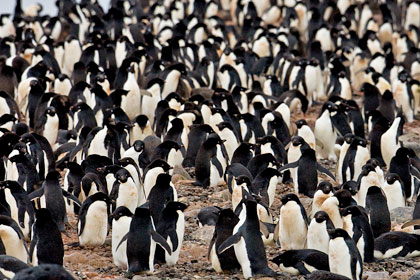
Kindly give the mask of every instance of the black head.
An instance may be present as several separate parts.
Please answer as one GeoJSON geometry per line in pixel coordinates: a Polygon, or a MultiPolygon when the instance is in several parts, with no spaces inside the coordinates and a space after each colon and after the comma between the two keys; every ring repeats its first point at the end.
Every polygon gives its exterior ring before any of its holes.
{"type": "Polygon", "coordinates": [[[133,146],[136,152],[142,152],[144,149],[144,142],[141,140],[136,140],[133,144],[133,146]]]}
{"type": "Polygon", "coordinates": [[[251,179],[246,175],[241,175],[235,178],[235,180],[237,185],[247,184],[245,185],[249,186],[251,185],[251,179]]]}
{"type": "Polygon", "coordinates": [[[304,143],[306,143],[304,139],[300,136],[296,136],[292,137],[291,141],[293,146],[297,147],[303,144],[304,143]]]}
{"type": "Polygon", "coordinates": [[[140,126],[138,127],[144,128],[147,124],[149,121],[148,117],[145,115],[140,115],[136,116],[136,117],[134,121],[134,123],[136,123],[140,126]]]}
{"type": "Polygon", "coordinates": [[[18,192],[22,190],[24,190],[20,184],[16,181],[8,180],[4,181],[0,181],[0,189],[8,188],[12,192],[18,192]]]}
{"type": "Polygon", "coordinates": [[[371,172],[375,172],[375,166],[371,164],[365,164],[362,168],[361,176],[362,174],[362,176],[366,176],[371,172]]]}
{"type": "Polygon", "coordinates": [[[116,172],[114,176],[120,183],[124,183],[127,182],[128,178],[132,177],[131,176],[129,172],[126,169],[122,168],[116,172]]]}
{"type": "Polygon", "coordinates": [[[337,197],[339,204],[339,208],[344,208],[351,205],[352,203],[352,197],[351,193],[347,190],[343,189],[339,190],[333,195],[336,197],[337,197]]]}
{"type": "Polygon", "coordinates": [[[358,190],[358,186],[357,182],[353,181],[349,181],[345,182],[342,186],[342,189],[347,190],[352,194],[350,195],[354,195],[357,194],[358,190]]]}
{"type": "Polygon", "coordinates": [[[345,239],[349,239],[350,238],[348,234],[344,229],[338,228],[337,229],[329,230],[328,232],[331,239],[340,238],[340,237],[345,239]]]}
{"type": "Polygon", "coordinates": [[[299,199],[296,194],[292,193],[291,193],[284,195],[281,199],[282,204],[285,205],[289,202],[292,201],[296,202],[297,204],[301,205],[301,203],[299,199]]]}
{"type": "Polygon", "coordinates": [[[114,219],[118,221],[118,219],[125,216],[128,217],[132,217],[133,215],[133,214],[127,207],[123,206],[119,206],[110,216],[110,218],[114,219]]]}
{"type": "Polygon", "coordinates": [[[166,173],[162,173],[157,176],[156,183],[157,186],[166,186],[170,185],[172,176],[166,173]]]}
{"type": "Polygon", "coordinates": [[[302,126],[307,125],[308,125],[306,121],[307,120],[302,119],[295,122],[296,126],[297,124],[298,129],[302,128],[302,126]]]}
{"type": "Polygon", "coordinates": [[[111,201],[107,194],[106,194],[102,192],[98,192],[94,194],[89,196],[88,198],[93,202],[98,201],[104,201],[107,205],[111,204],[111,201]]]}
{"type": "Polygon", "coordinates": [[[236,224],[239,219],[238,218],[232,210],[233,209],[224,209],[219,212],[219,214],[218,219],[216,223],[216,228],[219,226],[223,225],[226,226],[231,226],[235,224],[236,224]]]}
{"type": "Polygon", "coordinates": [[[59,180],[61,177],[60,173],[56,170],[55,170],[48,172],[48,173],[46,177],[46,180],[59,180]]]}
{"type": "Polygon", "coordinates": [[[349,133],[345,135],[344,134],[344,139],[347,144],[351,144],[352,142],[355,137],[353,134],[349,133]]]}
{"type": "Polygon", "coordinates": [[[46,115],[52,116],[52,117],[56,115],[56,109],[53,107],[51,106],[47,108],[45,112],[46,115]]]}
{"type": "Polygon", "coordinates": [[[314,218],[315,219],[317,223],[321,223],[330,219],[327,213],[323,211],[319,211],[315,213],[314,218]]]}
{"type": "Polygon", "coordinates": [[[157,159],[155,160],[147,166],[147,169],[150,169],[160,167],[166,172],[172,168],[166,161],[159,159],[157,159]]]}
{"type": "Polygon", "coordinates": [[[172,212],[179,211],[183,212],[188,206],[186,204],[176,201],[171,201],[167,203],[164,210],[166,212],[172,212]]]}
{"type": "Polygon", "coordinates": [[[317,190],[321,190],[324,194],[329,194],[333,189],[333,187],[331,183],[327,181],[323,181],[318,185],[317,190]]]}
{"type": "Polygon", "coordinates": [[[401,184],[401,180],[398,174],[394,173],[388,173],[386,176],[386,180],[389,185],[391,185],[395,183],[397,181],[399,181],[401,184]]]}

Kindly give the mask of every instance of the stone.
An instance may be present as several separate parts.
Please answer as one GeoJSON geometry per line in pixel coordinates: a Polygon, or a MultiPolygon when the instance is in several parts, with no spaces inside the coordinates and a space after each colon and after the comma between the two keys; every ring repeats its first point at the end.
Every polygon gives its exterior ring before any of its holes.
{"type": "Polygon", "coordinates": [[[420,272],[418,272],[416,273],[409,278],[409,280],[420,280],[420,272]]]}
{"type": "Polygon", "coordinates": [[[387,272],[376,272],[368,271],[364,273],[363,274],[363,278],[364,278],[367,280],[388,280],[389,278],[389,273],[387,272]],[[364,277],[368,277],[366,278],[364,277]]]}
{"type": "Polygon", "coordinates": [[[86,276],[86,277],[91,278],[93,278],[99,276],[99,274],[95,272],[89,271],[88,271],[84,273],[86,276]]]}
{"type": "Polygon", "coordinates": [[[182,166],[176,165],[173,170],[173,175],[180,175],[181,177],[181,179],[186,180],[192,180],[191,176],[188,173],[182,166]]]}
{"type": "Polygon", "coordinates": [[[154,276],[146,276],[140,275],[136,275],[131,279],[134,280],[158,280],[161,278],[154,276]]]}
{"type": "Polygon", "coordinates": [[[191,234],[192,237],[197,240],[204,242],[205,244],[209,244],[213,235],[214,231],[214,226],[210,226],[206,225],[200,228],[199,228],[191,234]]]}
{"type": "Polygon", "coordinates": [[[405,271],[397,271],[393,273],[392,272],[391,279],[408,280],[409,280],[412,275],[414,274],[413,272],[405,271]]]}
{"type": "Polygon", "coordinates": [[[200,209],[194,209],[190,211],[188,211],[184,213],[185,217],[197,217],[198,213],[199,213],[200,209]]]}
{"type": "Polygon", "coordinates": [[[76,252],[69,255],[65,255],[63,259],[64,263],[80,264],[84,264],[88,262],[88,258],[83,254],[79,252],[76,252]]]}
{"type": "Polygon", "coordinates": [[[395,222],[399,224],[402,223],[404,223],[411,220],[414,209],[414,207],[408,206],[406,207],[401,207],[395,208],[390,211],[391,219],[392,222],[395,222]]]}

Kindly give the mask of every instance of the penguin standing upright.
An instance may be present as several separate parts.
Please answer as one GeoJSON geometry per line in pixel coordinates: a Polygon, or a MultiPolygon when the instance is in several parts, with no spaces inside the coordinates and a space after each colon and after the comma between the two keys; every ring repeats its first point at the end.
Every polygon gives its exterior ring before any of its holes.
{"type": "Polygon", "coordinates": [[[302,119],[297,121],[296,120],[297,132],[297,136],[303,137],[302,138],[306,141],[304,142],[308,143],[311,148],[314,149],[316,148],[316,143],[315,136],[311,129],[307,123],[304,119],[302,119]]]}
{"type": "Polygon", "coordinates": [[[11,218],[4,215],[0,215],[0,248],[1,254],[15,257],[22,261],[26,263],[28,258],[28,251],[23,234],[16,222],[11,218]]]}
{"type": "Polygon", "coordinates": [[[120,206],[126,206],[130,211],[134,211],[138,205],[138,195],[139,197],[138,189],[131,175],[125,168],[120,168],[114,175],[116,180],[112,186],[112,190],[109,197],[116,202],[113,207],[114,210],[120,206]]]}
{"type": "Polygon", "coordinates": [[[329,217],[327,213],[323,211],[319,211],[315,213],[315,214],[312,220],[309,225],[308,229],[307,240],[307,249],[315,249],[328,254],[329,242],[330,238],[329,237],[328,231],[334,229],[334,226],[329,217]]]}
{"type": "Polygon", "coordinates": [[[34,224],[34,230],[30,248],[30,256],[32,265],[36,266],[43,264],[54,264],[63,265],[64,249],[63,242],[61,236],[60,230],[58,228],[56,223],[53,219],[49,210],[44,208],[37,210],[36,216],[36,220],[34,224]]]}
{"type": "Polygon", "coordinates": [[[281,246],[284,250],[294,250],[303,249],[305,246],[307,234],[308,226],[308,219],[305,210],[298,197],[294,194],[287,194],[281,198],[282,206],[280,210],[279,230],[279,242],[281,246]]]}
{"type": "Polygon", "coordinates": [[[113,261],[115,265],[124,269],[128,269],[128,264],[126,251],[127,249],[126,244],[121,244],[117,251],[117,247],[123,237],[126,235],[129,230],[132,217],[132,212],[128,208],[124,206],[119,206],[110,216],[112,219],[112,251],[113,261]]]}
{"type": "Polygon", "coordinates": [[[110,210],[110,201],[107,195],[101,192],[98,192],[86,198],[80,209],[79,214],[78,227],[79,245],[83,247],[88,246],[100,246],[104,244],[106,237],[108,233],[108,218],[110,210]]]}
{"type": "Polygon", "coordinates": [[[261,235],[257,211],[257,204],[255,201],[247,200],[244,203],[245,205],[239,215],[239,221],[234,228],[233,235],[226,239],[217,249],[217,254],[220,255],[232,246],[234,247],[236,257],[241,266],[243,275],[246,278],[250,278],[255,275],[265,275],[273,277],[276,273],[270,269],[267,264],[267,259],[265,250],[261,235]]]}
{"type": "Polygon", "coordinates": [[[391,160],[400,146],[400,142],[399,142],[398,138],[402,132],[402,128],[404,124],[404,121],[402,117],[398,117],[396,118],[395,118],[388,130],[381,136],[381,154],[386,166],[389,166],[391,160]]]}
{"type": "Polygon", "coordinates": [[[363,264],[361,256],[358,250],[354,241],[344,229],[339,228],[333,230],[329,232],[330,236],[329,251],[328,255],[330,271],[347,277],[354,280],[361,280],[363,271],[363,264]]]}
{"type": "Polygon", "coordinates": [[[43,136],[47,139],[51,146],[53,146],[56,142],[58,134],[59,124],[59,120],[58,116],[54,107],[48,107],[45,111],[44,115],[38,120],[36,120],[35,127],[35,132],[43,136]]]}
{"type": "Polygon", "coordinates": [[[315,213],[319,211],[321,207],[325,200],[332,196],[333,196],[333,187],[331,183],[326,181],[322,181],[318,186],[313,199],[312,203],[311,214],[310,216],[313,217],[315,213]]]}
{"type": "Polygon", "coordinates": [[[406,205],[406,201],[404,185],[398,175],[399,174],[391,173],[386,174],[385,183],[382,187],[383,192],[384,191],[386,198],[387,204],[389,211],[390,211],[398,207],[405,207],[406,205]]]}
{"type": "Polygon", "coordinates": [[[317,154],[321,158],[335,160],[336,156],[334,152],[335,143],[337,135],[336,130],[333,124],[332,117],[336,113],[338,109],[336,105],[329,101],[323,105],[321,114],[315,123],[314,133],[316,140],[316,146],[317,154]]]}
{"type": "Polygon", "coordinates": [[[137,207],[131,221],[129,232],[121,239],[121,240],[116,249],[117,251],[122,243],[127,239],[127,249],[128,271],[134,273],[146,272],[150,274],[154,272],[154,260],[156,245],[157,244],[166,250],[171,255],[171,249],[163,237],[156,232],[153,220],[150,214],[150,209],[137,207]]]}
{"type": "Polygon", "coordinates": [[[387,203],[387,198],[381,188],[376,186],[371,186],[367,192],[366,201],[366,209],[368,213],[370,223],[372,228],[373,234],[375,238],[379,237],[382,234],[391,231],[391,219],[390,214],[387,203]]]}

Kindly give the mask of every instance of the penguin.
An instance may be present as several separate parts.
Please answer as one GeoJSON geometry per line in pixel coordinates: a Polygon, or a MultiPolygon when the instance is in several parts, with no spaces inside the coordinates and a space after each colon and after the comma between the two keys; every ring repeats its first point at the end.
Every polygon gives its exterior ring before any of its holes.
{"type": "Polygon", "coordinates": [[[367,142],[365,139],[355,136],[351,141],[351,142],[344,157],[340,172],[343,179],[342,181],[345,182],[349,180],[357,180],[362,170],[363,165],[365,165],[370,158],[369,151],[367,147],[367,142]]]}
{"type": "Polygon", "coordinates": [[[168,162],[169,165],[172,166],[181,165],[182,163],[183,158],[182,154],[181,149],[182,148],[177,142],[169,140],[166,140],[157,146],[153,152],[153,155],[151,159],[152,161],[157,159],[161,159],[168,162]]]}
{"type": "Polygon", "coordinates": [[[236,176],[234,183],[232,187],[232,208],[236,214],[239,210],[238,206],[241,206],[241,203],[243,199],[246,194],[250,194],[252,189],[252,185],[251,178],[245,175],[241,175],[237,177],[236,176]]]}
{"type": "Polygon", "coordinates": [[[131,130],[130,137],[130,142],[133,143],[137,140],[144,140],[147,136],[152,135],[154,135],[154,133],[151,122],[150,121],[147,116],[143,115],[139,115],[137,116],[136,116],[132,123],[133,123],[133,126],[131,130]]]}
{"type": "Polygon", "coordinates": [[[336,160],[336,156],[334,152],[334,148],[337,136],[336,129],[333,124],[332,116],[336,114],[338,109],[337,105],[329,101],[323,104],[321,113],[315,123],[314,133],[316,140],[316,147],[317,155],[321,158],[332,160],[336,160]]]}
{"type": "Polygon", "coordinates": [[[243,165],[243,166],[247,166],[249,162],[255,155],[255,151],[257,145],[244,142],[243,142],[236,148],[231,159],[231,164],[239,163],[243,165]]]}
{"type": "Polygon", "coordinates": [[[224,144],[225,145],[229,160],[230,159],[232,159],[234,153],[238,147],[239,146],[239,142],[235,132],[234,128],[231,123],[227,122],[222,122],[216,125],[219,131],[218,133],[221,139],[225,141],[224,144]]]}
{"type": "Polygon", "coordinates": [[[322,181],[318,186],[313,198],[311,210],[311,217],[314,217],[314,214],[320,210],[322,205],[326,199],[327,199],[332,196],[333,196],[333,187],[331,183],[327,181],[322,181]]]}
{"type": "Polygon", "coordinates": [[[307,239],[307,248],[310,249],[318,250],[327,254],[328,254],[329,242],[330,238],[329,237],[328,231],[334,229],[334,226],[329,217],[327,213],[323,211],[317,211],[314,216],[310,223],[308,228],[307,239]]]}
{"type": "Polygon", "coordinates": [[[127,207],[130,211],[134,212],[138,204],[138,198],[139,196],[138,189],[131,175],[125,168],[120,168],[114,175],[116,180],[112,186],[112,190],[109,195],[109,198],[113,201],[113,209],[120,207],[118,206],[123,206],[127,207]]]}
{"type": "Polygon", "coordinates": [[[345,182],[346,180],[344,179],[343,181],[343,176],[342,172],[343,166],[343,162],[349,148],[354,138],[354,135],[350,133],[343,136],[344,140],[344,141],[340,148],[338,161],[336,167],[336,177],[338,182],[341,183],[345,182]]]}
{"type": "Polygon", "coordinates": [[[259,195],[264,198],[264,200],[268,202],[268,207],[271,207],[274,201],[276,192],[276,188],[278,183],[280,179],[280,172],[273,168],[267,168],[259,173],[256,177],[252,182],[252,193],[259,195]]]}
{"type": "Polygon", "coordinates": [[[393,122],[396,116],[397,111],[397,107],[391,91],[390,90],[386,90],[380,97],[379,101],[379,105],[377,109],[389,122],[393,122]]]}
{"type": "MultiPolygon", "coordinates": [[[[144,151],[145,146],[143,141],[141,140],[135,140],[132,144],[130,148],[124,152],[125,153],[121,156],[124,158],[128,157],[132,159],[133,159],[137,166],[138,167],[140,168],[140,157],[141,155],[144,151]]],[[[141,170],[140,171],[140,176],[143,177],[141,170]]]]}
{"type": "Polygon", "coordinates": [[[210,206],[202,208],[201,208],[198,214],[197,213],[198,224],[200,228],[206,225],[211,226],[215,226],[217,222],[220,212],[222,209],[220,207],[214,206],[210,206]]]}
{"type": "Polygon", "coordinates": [[[56,222],[54,221],[50,212],[48,209],[43,208],[36,211],[36,220],[33,227],[33,235],[30,248],[30,256],[32,265],[35,266],[43,264],[54,264],[63,265],[64,247],[60,231],[57,226],[56,222]]]}
{"type": "Polygon", "coordinates": [[[144,195],[143,184],[141,180],[141,171],[135,161],[135,160],[129,157],[124,157],[120,159],[119,159],[117,163],[127,170],[130,174],[132,177],[137,187],[139,195],[139,200],[138,205],[142,205],[146,201],[146,197],[144,195]]]}
{"type": "Polygon", "coordinates": [[[92,129],[96,127],[97,126],[97,122],[94,114],[92,109],[84,102],[78,102],[78,103],[74,105],[69,109],[73,112],[73,116],[74,128],[79,133],[82,128],[83,127],[88,127],[92,129]]]}
{"type": "Polygon", "coordinates": [[[216,252],[219,256],[221,254],[233,246],[234,248],[236,257],[241,266],[243,275],[247,279],[257,275],[264,275],[273,277],[276,273],[268,267],[266,254],[261,235],[257,211],[257,201],[246,200],[244,203],[245,205],[239,215],[239,221],[234,228],[231,236],[228,238],[217,248],[216,252]]]}
{"type": "Polygon", "coordinates": [[[63,195],[67,198],[72,199],[77,205],[81,206],[80,201],[73,195],[61,188],[59,181],[60,175],[58,171],[52,171],[47,174],[47,176],[40,189],[37,190],[29,194],[28,197],[31,201],[37,198],[41,198],[41,205],[43,204],[42,201],[45,200],[45,206],[50,212],[53,220],[57,225],[61,232],[65,232],[64,222],[66,219],[66,208],[64,199],[63,195]]]}
{"type": "Polygon", "coordinates": [[[406,205],[406,200],[404,186],[398,174],[392,173],[388,173],[385,179],[385,183],[382,187],[383,192],[384,191],[386,198],[386,200],[389,211],[399,207],[405,207],[406,205]]]}
{"type": "Polygon", "coordinates": [[[98,192],[88,197],[83,203],[79,211],[78,220],[78,229],[79,245],[82,247],[91,247],[100,246],[104,244],[108,231],[108,218],[110,210],[110,201],[107,195],[101,192],[98,192]]]}
{"type": "Polygon", "coordinates": [[[361,256],[358,250],[354,241],[344,229],[338,228],[329,232],[330,236],[329,251],[328,256],[330,271],[337,274],[342,275],[354,280],[361,280],[363,271],[363,264],[361,256]]]}
{"type": "Polygon", "coordinates": [[[23,234],[16,222],[8,216],[0,215],[0,226],[1,254],[10,256],[15,257],[23,262],[27,263],[28,257],[28,251],[23,234]]]}
{"type": "Polygon", "coordinates": [[[33,280],[51,277],[55,279],[70,280],[74,279],[70,273],[66,271],[64,267],[56,264],[45,264],[41,265],[24,269],[15,274],[14,279],[21,280],[33,280]]]}
{"type": "Polygon", "coordinates": [[[234,213],[231,209],[223,209],[219,211],[214,231],[212,238],[210,242],[208,253],[208,259],[211,263],[213,268],[216,272],[220,273],[224,271],[230,271],[241,268],[236,258],[234,249],[230,248],[221,254],[217,254],[217,248],[228,238],[232,236],[233,230],[236,225],[239,221],[239,219],[234,213]]]}
{"type": "Polygon", "coordinates": [[[14,257],[6,255],[1,255],[0,258],[0,264],[1,276],[5,279],[11,279],[20,271],[29,268],[29,266],[24,262],[14,257]]]}
{"type": "MultiPolygon", "coordinates": [[[[100,175],[96,173],[90,172],[88,172],[83,176],[81,180],[80,189],[76,189],[74,190],[74,194],[82,201],[83,201],[88,197],[93,194],[100,191],[105,193],[107,194],[111,192],[108,192],[108,186],[105,186],[100,175]]],[[[104,175],[105,173],[105,179],[107,179],[106,176],[107,174],[105,170],[104,175]]],[[[112,191],[112,186],[109,187],[112,191]]]]}
{"type": "Polygon", "coordinates": [[[252,158],[251,159],[248,163],[247,168],[251,174],[253,178],[256,178],[258,174],[267,168],[276,168],[280,166],[280,164],[274,156],[270,153],[266,153],[264,154],[260,154],[252,158]]]}
{"type": "Polygon", "coordinates": [[[374,242],[374,237],[372,228],[369,223],[369,219],[367,214],[364,209],[357,206],[349,206],[341,210],[341,213],[343,221],[343,229],[346,230],[349,235],[354,241],[361,255],[362,261],[367,262],[371,262],[375,259],[373,258],[374,242]]]}
{"type": "Polygon", "coordinates": [[[147,200],[147,198],[152,188],[156,185],[156,181],[159,174],[163,173],[167,173],[174,167],[169,166],[169,164],[163,160],[157,159],[147,166],[147,167],[144,172],[143,178],[144,188],[144,194],[147,200]]]}
{"type": "Polygon", "coordinates": [[[307,275],[311,273],[316,270],[320,270],[329,271],[329,267],[328,256],[326,253],[316,250],[312,249],[301,249],[299,250],[289,250],[285,251],[271,260],[274,263],[280,267],[281,271],[286,272],[292,275],[307,275]]]}
{"type": "Polygon", "coordinates": [[[119,250],[116,249],[121,240],[124,236],[129,230],[133,214],[128,208],[124,206],[120,206],[109,216],[112,220],[112,238],[111,242],[112,248],[113,263],[117,266],[127,270],[128,264],[126,250],[126,244],[122,244],[119,248],[119,250]]]}
{"type": "Polygon", "coordinates": [[[223,176],[224,171],[222,165],[217,156],[217,145],[221,145],[225,142],[218,137],[213,137],[210,135],[208,139],[202,144],[197,154],[195,162],[195,169],[196,181],[193,183],[204,188],[216,186],[219,182],[223,176]]]}
{"type": "Polygon", "coordinates": [[[369,140],[371,141],[370,150],[371,158],[375,159],[379,162],[381,166],[384,166],[385,164],[382,157],[381,150],[381,136],[390,128],[390,124],[386,118],[382,116],[382,115],[379,111],[373,110],[368,115],[368,122],[369,140]]]}
{"type": "Polygon", "coordinates": [[[47,139],[51,146],[53,146],[56,142],[58,134],[59,124],[59,120],[58,116],[54,107],[51,106],[46,109],[44,114],[40,119],[36,120],[35,125],[34,131],[39,134],[43,136],[47,139]]]}
{"type": "Polygon", "coordinates": [[[5,199],[10,207],[11,217],[14,219],[21,229],[26,239],[30,239],[31,233],[31,228],[34,221],[34,209],[28,198],[28,196],[26,192],[18,182],[9,180],[7,181],[0,181],[0,189],[4,190],[5,199]]]}
{"type": "Polygon", "coordinates": [[[366,198],[366,210],[369,216],[370,223],[372,228],[373,232],[375,238],[379,236],[384,233],[391,231],[391,219],[389,211],[387,204],[387,199],[382,189],[376,186],[373,186],[369,188],[366,198]]]}
{"type": "Polygon", "coordinates": [[[315,151],[309,147],[309,146],[306,142],[300,146],[301,156],[298,161],[293,162],[285,165],[279,169],[280,172],[287,169],[292,168],[297,168],[297,180],[298,184],[295,187],[295,192],[304,194],[310,197],[313,197],[317,187],[318,182],[318,178],[317,171],[318,170],[326,174],[335,181],[335,177],[324,167],[319,164],[316,160],[315,151]]]}
{"type": "Polygon", "coordinates": [[[415,257],[420,255],[419,239],[419,235],[400,231],[393,231],[391,232],[385,233],[375,239],[374,257],[379,260],[398,257],[415,257]]]}
{"type": "Polygon", "coordinates": [[[159,222],[156,227],[156,231],[164,238],[172,250],[172,254],[165,253],[160,250],[161,249],[156,247],[155,260],[161,261],[165,261],[167,265],[172,266],[176,264],[178,260],[184,236],[184,230],[185,224],[183,212],[188,206],[180,202],[174,201],[169,201],[166,205],[162,212],[161,218],[159,222]]]}
{"type": "Polygon", "coordinates": [[[155,186],[151,190],[147,198],[149,207],[153,220],[156,225],[159,225],[160,221],[163,216],[163,211],[166,204],[172,201],[177,201],[177,192],[171,180],[171,175],[167,174],[159,174],[157,177],[155,186]]]}
{"type": "Polygon", "coordinates": [[[343,228],[343,223],[340,212],[340,208],[344,208],[351,205],[357,205],[356,201],[352,197],[351,193],[347,190],[343,189],[335,192],[333,196],[325,200],[321,206],[321,210],[326,212],[330,218],[335,228],[343,228]]]}
{"type": "Polygon", "coordinates": [[[371,164],[366,164],[362,167],[362,171],[359,177],[357,182],[359,185],[359,189],[357,193],[357,204],[363,207],[366,207],[366,197],[368,190],[371,186],[379,186],[381,185],[381,181],[378,175],[375,171],[375,167],[371,164]]]}
{"type": "Polygon", "coordinates": [[[396,117],[389,128],[385,133],[381,135],[381,154],[386,166],[389,166],[391,160],[400,146],[400,142],[399,142],[398,138],[402,132],[404,121],[402,117],[396,117]]]}
{"type": "Polygon", "coordinates": [[[316,145],[315,136],[311,129],[307,123],[304,119],[302,119],[295,122],[295,123],[297,127],[297,136],[298,136],[302,137],[309,146],[313,149],[315,149],[316,148],[315,143],[316,145]]]}
{"type": "Polygon", "coordinates": [[[162,236],[156,232],[153,220],[149,209],[137,207],[131,221],[129,231],[121,240],[116,249],[117,251],[123,242],[127,239],[127,248],[128,272],[135,273],[145,272],[149,274],[152,274],[154,270],[154,260],[156,244],[162,247],[170,255],[172,252],[168,244],[162,236]]]}

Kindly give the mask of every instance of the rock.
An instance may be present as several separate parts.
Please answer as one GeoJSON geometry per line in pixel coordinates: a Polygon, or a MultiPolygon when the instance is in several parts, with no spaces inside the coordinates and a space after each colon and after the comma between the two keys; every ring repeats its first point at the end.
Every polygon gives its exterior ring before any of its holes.
{"type": "Polygon", "coordinates": [[[376,272],[368,271],[364,273],[363,274],[363,278],[367,280],[385,280],[389,279],[389,273],[387,272],[376,272]],[[366,277],[368,278],[365,278],[366,277]]]}
{"type": "Polygon", "coordinates": [[[88,271],[84,273],[88,278],[91,278],[99,276],[99,274],[95,272],[89,271],[88,271]]]}
{"type": "Polygon", "coordinates": [[[307,197],[300,197],[299,199],[301,202],[308,216],[310,215],[312,206],[312,199],[307,197]]]}
{"type": "Polygon", "coordinates": [[[391,219],[392,222],[395,222],[399,224],[402,223],[404,223],[412,219],[412,214],[414,210],[414,207],[406,206],[408,207],[399,207],[394,209],[390,211],[391,219]]]}
{"type": "Polygon", "coordinates": [[[148,276],[136,275],[131,279],[134,280],[158,280],[161,278],[154,276],[148,276]]]}
{"type": "Polygon", "coordinates": [[[205,244],[209,244],[213,235],[214,231],[214,226],[210,226],[206,225],[201,228],[199,228],[190,235],[194,238],[194,239],[199,240],[205,243],[205,244]]]}
{"type": "Polygon", "coordinates": [[[64,263],[80,264],[84,264],[88,262],[88,258],[83,254],[79,252],[76,252],[69,255],[65,255],[63,259],[64,263]]]}
{"type": "Polygon", "coordinates": [[[197,217],[198,213],[199,213],[200,209],[195,209],[184,213],[185,217],[197,217]]]}
{"type": "Polygon", "coordinates": [[[420,280],[420,272],[418,272],[416,273],[409,278],[409,280],[420,280]]]}
{"type": "Polygon", "coordinates": [[[178,174],[174,174],[171,179],[171,181],[174,185],[175,184],[179,181],[184,179],[183,178],[182,175],[178,174]]]}
{"type": "Polygon", "coordinates": [[[173,170],[173,176],[176,175],[180,175],[181,177],[181,179],[186,180],[192,180],[191,176],[188,173],[182,166],[176,165],[173,170]]]}
{"type": "Polygon", "coordinates": [[[413,272],[405,271],[398,271],[394,272],[391,276],[391,279],[407,280],[411,279],[410,278],[413,274],[413,272]]]}

